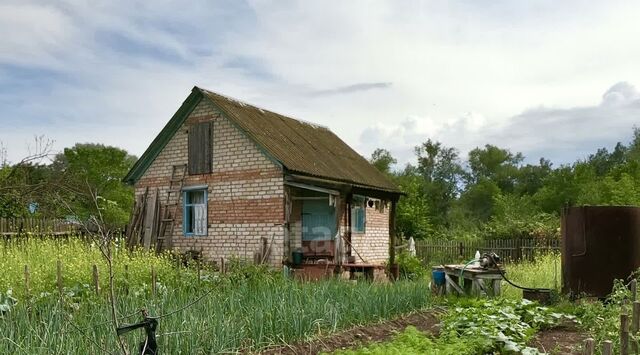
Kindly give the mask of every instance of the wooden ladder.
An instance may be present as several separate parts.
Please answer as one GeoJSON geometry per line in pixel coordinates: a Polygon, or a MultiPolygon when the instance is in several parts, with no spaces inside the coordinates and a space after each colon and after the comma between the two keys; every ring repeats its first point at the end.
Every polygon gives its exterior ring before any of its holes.
{"type": "Polygon", "coordinates": [[[166,198],[163,210],[163,215],[160,221],[160,228],[156,245],[156,252],[161,252],[165,248],[171,248],[171,242],[175,227],[177,214],[181,199],[184,181],[187,171],[187,164],[182,165],[173,165],[170,180],[169,188],[167,191],[166,198]]]}

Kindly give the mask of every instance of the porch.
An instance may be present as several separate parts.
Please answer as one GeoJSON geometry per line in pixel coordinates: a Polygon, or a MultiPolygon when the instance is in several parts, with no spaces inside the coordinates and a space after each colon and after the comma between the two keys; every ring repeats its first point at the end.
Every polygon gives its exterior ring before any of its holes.
{"type": "Polygon", "coordinates": [[[377,279],[374,274],[384,273],[385,265],[391,261],[394,253],[388,246],[393,245],[395,208],[397,197],[385,192],[332,182],[290,178],[285,181],[285,225],[284,252],[285,262],[296,276],[307,279],[316,279],[346,273],[351,277],[361,272],[368,279],[377,279]]]}

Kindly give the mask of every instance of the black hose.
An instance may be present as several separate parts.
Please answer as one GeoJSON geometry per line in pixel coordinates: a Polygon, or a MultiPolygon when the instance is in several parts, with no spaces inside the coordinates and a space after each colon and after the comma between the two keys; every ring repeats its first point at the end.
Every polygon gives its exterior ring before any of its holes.
{"type": "Polygon", "coordinates": [[[531,288],[520,286],[514,283],[507,278],[505,273],[498,265],[494,258],[492,254],[486,254],[486,256],[490,258],[492,262],[501,275],[502,277],[507,283],[516,288],[523,290],[536,292],[541,291],[548,291],[551,289],[545,288],[531,288]]]}

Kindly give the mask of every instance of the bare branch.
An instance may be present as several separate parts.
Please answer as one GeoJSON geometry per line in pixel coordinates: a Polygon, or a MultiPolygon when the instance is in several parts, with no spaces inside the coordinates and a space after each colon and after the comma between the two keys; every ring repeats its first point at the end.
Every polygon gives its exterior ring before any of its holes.
{"type": "MultiPolygon", "coordinates": [[[[34,136],[34,145],[27,144],[28,155],[12,166],[10,171],[3,180],[8,181],[16,172],[20,168],[28,164],[34,163],[38,164],[43,162],[46,158],[50,160],[50,157],[53,153],[53,148],[54,140],[49,139],[42,135],[40,136],[34,136]]],[[[9,165],[6,149],[3,144],[0,148],[0,166],[5,166],[9,165]]]]}

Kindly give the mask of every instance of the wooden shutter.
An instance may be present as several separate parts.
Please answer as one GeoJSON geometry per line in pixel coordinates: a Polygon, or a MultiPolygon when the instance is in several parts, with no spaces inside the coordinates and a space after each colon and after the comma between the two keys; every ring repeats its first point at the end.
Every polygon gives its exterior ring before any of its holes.
{"type": "Polygon", "coordinates": [[[189,130],[188,141],[188,158],[189,174],[201,174],[210,173],[212,169],[212,141],[211,122],[203,122],[191,126],[189,130]]]}

